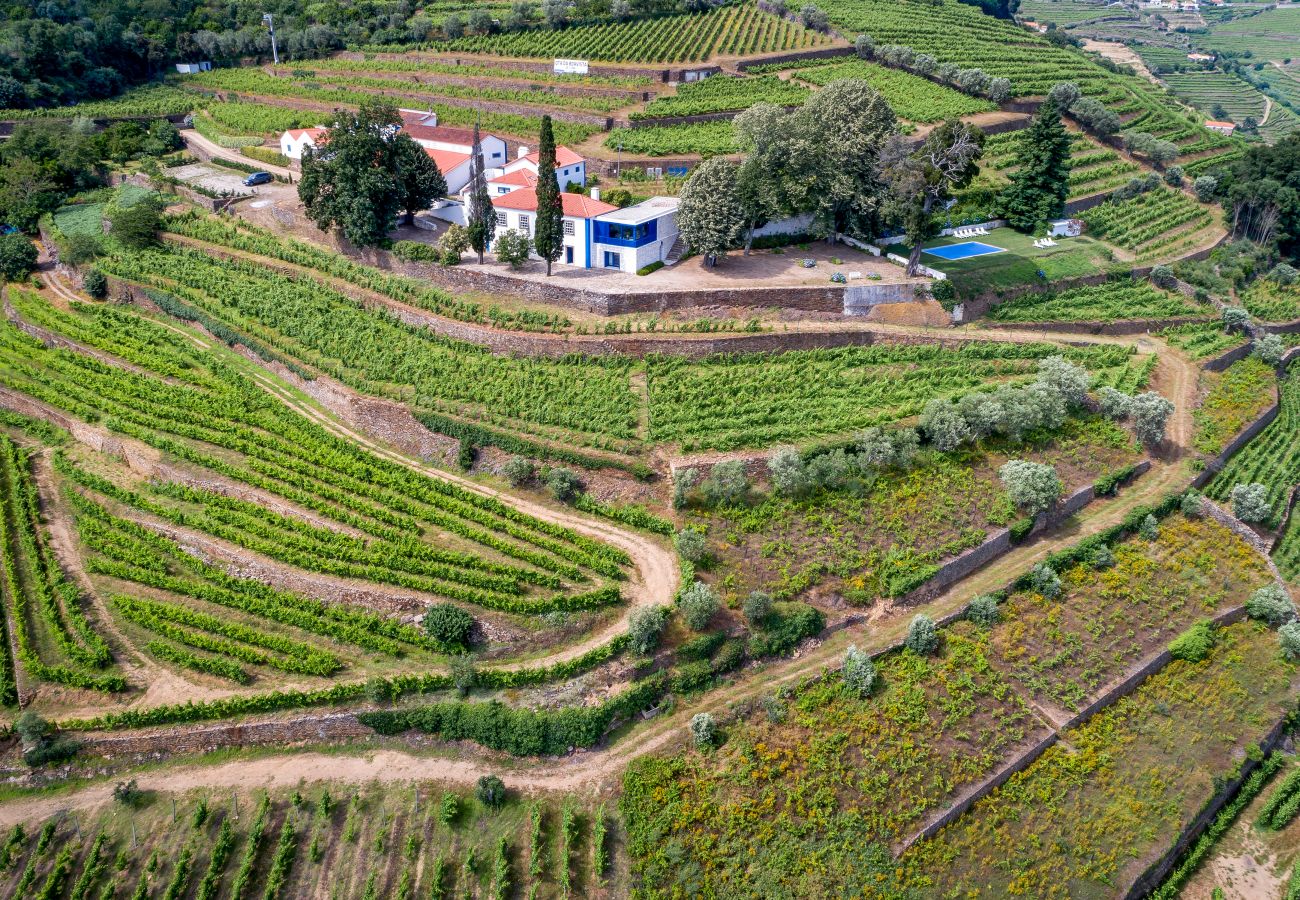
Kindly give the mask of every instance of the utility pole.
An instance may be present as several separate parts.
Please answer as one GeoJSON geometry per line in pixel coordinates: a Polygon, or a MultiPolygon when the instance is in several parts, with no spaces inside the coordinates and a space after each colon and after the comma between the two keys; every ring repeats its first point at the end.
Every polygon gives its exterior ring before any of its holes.
{"type": "Polygon", "coordinates": [[[274,29],[273,19],[273,15],[269,13],[264,13],[261,20],[268,25],[270,33],[273,55],[273,64],[278,66],[278,53],[274,29]]]}

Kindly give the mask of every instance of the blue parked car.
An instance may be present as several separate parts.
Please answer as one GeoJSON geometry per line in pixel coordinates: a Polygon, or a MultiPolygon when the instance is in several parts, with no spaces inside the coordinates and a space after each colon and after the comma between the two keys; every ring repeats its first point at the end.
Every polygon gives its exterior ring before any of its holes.
{"type": "Polygon", "coordinates": [[[269,173],[265,172],[256,172],[247,176],[243,183],[246,186],[254,186],[271,183],[274,177],[269,173]]]}

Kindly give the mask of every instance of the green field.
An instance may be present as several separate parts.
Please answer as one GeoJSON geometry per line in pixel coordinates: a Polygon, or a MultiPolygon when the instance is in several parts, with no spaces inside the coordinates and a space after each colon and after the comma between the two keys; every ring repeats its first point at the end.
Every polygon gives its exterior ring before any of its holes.
{"type": "Polygon", "coordinates": [[[1185,71],[1194,71],[1204,68],[1202,64],[1187,59],[1187,50],[1180,47],[1167,47],[1149,44],[1139,44],[1132,47],[1137,52],[1144,63],[1155,73],[1185,71]]]}
{"type": "MultiPolygon", "coordinates": [[[[954,282],[962,296],[971,296],[987,291],[1003,290],[1030,283],[1046,284],[1057,280],[1093,274],[1110,263],[1111,251],[1103,244],[1086,237],[1059,239],[1056,247],[1038,248],[1033,247],[1034,236],[1020,234],[1008,228],[999,228],[979,240],[1004,249],[1006,252],[952,261],[922,254],[922,263],[946,273],[954,282]]],[[[969,240],[965,238],[944,237],[926,243],[925,247],[937,247],[969,240]]],[[[904,256],[909,250],[896,244],[890,250],[904,256]]]]}

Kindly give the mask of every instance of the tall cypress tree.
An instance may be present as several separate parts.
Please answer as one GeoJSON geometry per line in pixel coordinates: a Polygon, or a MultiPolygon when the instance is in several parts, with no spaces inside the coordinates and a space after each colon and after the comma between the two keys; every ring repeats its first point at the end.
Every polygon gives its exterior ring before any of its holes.
{"type": "Polygon", "coordinates": [[[483,263],[485,254],[495,229],[495,211],[488,191],[483,160],[479,125],[476,120],[473,130],[471,157],[471,171],[469,187],[468,234],[471,248],[477,253],[479,264],[483,263]]]}
{"type": "Polygon", "coordinates": [[[556,148],[551,117],[544,114],[541,124],[539,150],[538,179],[536,188],[537,214],[533,244],[535,252],[546,261],[547,275],[551,274],[552,263],[561,256],[564,244],[562,199],[556,175],[556,148]]]}
{"type": "Polygon", "coordinates": [[[1042,104],[1022,139],[1018,159],[1019,169],[1012,177],[1010,186],[1002,194],[1003,215],[1015,230],[1027,233],[1043,227],[1049,220],[1061,216],[1068,191],[1070,137],[1064,126],[1056,103],[1050,99],[1042,104]]]}

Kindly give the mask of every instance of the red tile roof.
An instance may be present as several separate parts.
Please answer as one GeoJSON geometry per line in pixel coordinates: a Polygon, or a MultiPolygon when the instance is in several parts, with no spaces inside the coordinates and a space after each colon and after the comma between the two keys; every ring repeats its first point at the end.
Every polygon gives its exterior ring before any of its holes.
{"type": "Polygon", "coordinates": [[[444,176],[471,158],[471,154],[454,151],[425,148],[425,153],[432,159],[439,170],[444,176]]]}
{"type": "MultiPolygon", "coordinates": [[[[561,192],[563,215],[575,218],[589,219],[618,209],[618,207],[580,194],[561,192]]],[[[492,199],[494,208],[526,211],[537,211],[537,198],[535,189],[529,188],[514,191],[492,199]]]]}
{"type": "MultiPolygon", "coordinates": [[[[561,145],[556,147],[556,164],[559,166],[566,166],[583,163],[585,159],[567,147],[561,145]]],[[[538,165],[540,161],[539,151],[534,151],[521,158],[534,164],[538,165]]]]}
{"type": "Polygon", "coordinates": [[[530,188],[535,187],[538,179],[536,173],[526,169],[519,169],[489,180],[489,184],[494,184],[530,188]]]}
{"type": "Polygon", "coordinates": [[[291,139],[297,140],[303,136],[309,136],[313,138],[318,138],[328,133],[328,129],[323,127],[315,127],[303,129],[293,129],[286,131],[291,139]]]}

